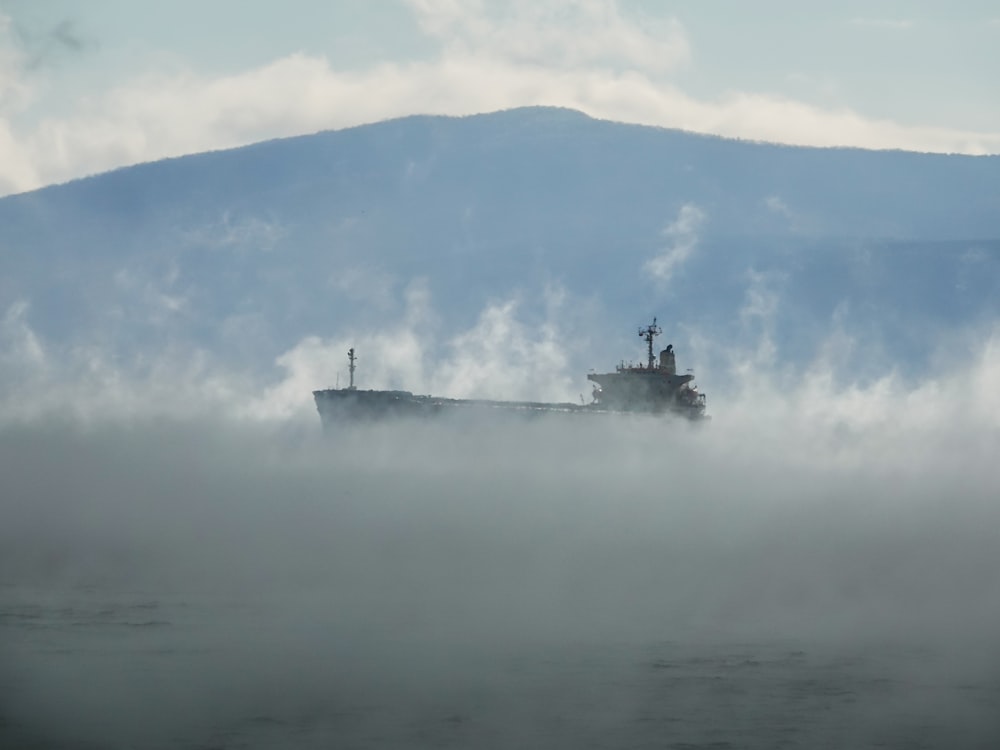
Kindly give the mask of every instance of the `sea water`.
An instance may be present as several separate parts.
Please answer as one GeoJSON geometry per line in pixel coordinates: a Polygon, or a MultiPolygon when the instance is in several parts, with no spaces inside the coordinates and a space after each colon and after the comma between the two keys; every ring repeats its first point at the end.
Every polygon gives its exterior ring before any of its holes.
{"type": "Polygon", "coordinates": [[[701,632],[663,632],[661,638],[641,642],[613,639],[505,638],[411,635],[403,623],[374,623],[362,630],[348,626],[333,612],[317,619],[315,607],[303,600],[300,611],[281,609],[291,602],[262,595],[207,600],[153,591],[115,591],[96,586],[59,590],[6,585],[0,593],[0,634],[3,646],[0,679],[0,748],[33,748],[399,748],[538,747],[555,748],[992,748],[1000,737],[1000,683],[992,671],[953,663],[950,649],[894,641],[841,643],[783,638],[734,641],[701,632]]]}
{"type": "Polygon", "coordinates": [[[778,446],[727,430],[679,432],[632,421],[586,433],[537,425],[502,430],[399,428],[276,447],[273,436],[182,426],[0,430],[2,525],[0,529],[0,748],[18,750],[338,748],[1000,748],[1000,597],[996,561],[1000,535],[991,461],[971,443],[886,447],[883,441],[817,452],[808,434],[778,446]]]}

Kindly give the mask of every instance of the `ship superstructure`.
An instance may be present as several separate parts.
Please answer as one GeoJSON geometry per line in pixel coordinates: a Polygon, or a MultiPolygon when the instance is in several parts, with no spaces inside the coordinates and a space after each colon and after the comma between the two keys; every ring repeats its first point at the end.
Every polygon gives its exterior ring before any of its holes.
{"type": "Polygon", "coordinates": [[[693,383],[694,373],[677,374],[673,345],[659,352],[658,360],[654,357],[653,342],[662,332],[654,317],[652,325],[639,329],[639,334],[647,343],[647,364],[620,363],[614,373],[588,374],[587,379],[595,383],[590,404],[460,399],[415,394],[401,390],[358,390],[353,381],[357,358],[353,346],[348,352],[350,379],[349,387],[318,390],[312,392],[324,429],[329,430],[344,422],[406,416],[426,417],[462,411],[478,410],[489,413],[505,412],[514,414],[539,415],[549,413],[582,414],[635,413],[678,415],[693,420],[705,418],[706,399],[693,383]]]}
{"type": "Polygon", "coordinates": [[[677,373],[675,356],[672,343],[660,352],[658,361],[654,356],[653,347],[654,338],[662,333],[654,316],[652,324],[639,330],[639,336],[646,340],[648,354],[645,366],[621,362],[614,373],[588,374],[587,379],[596,383],[593,394],[594,406],[611,411],[662,413],[666,412],[679,413],[692,418],[699,418],[704,415],[706,399],[693,384],[694,376],[691,370],[682,375],[677,373]]]}

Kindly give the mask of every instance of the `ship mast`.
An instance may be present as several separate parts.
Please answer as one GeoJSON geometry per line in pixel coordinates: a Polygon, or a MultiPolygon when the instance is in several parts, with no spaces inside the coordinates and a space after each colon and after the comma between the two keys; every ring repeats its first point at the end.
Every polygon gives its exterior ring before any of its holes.
{"type": "Polygon", "coordinates": [[[652,324],[643,329],[639,329],[638,334],[640,337],[644,338],[647,343],[648,349],[648,369],[653,371],[655,363],[653,351],[653,343],[654,337],[660,335],[663,331],[657,326],[656,319],[654,316],[652,324]]]}
{"type": "Polygon", "coordinates": [[[355,364],[356,359],[354,347],[353,347],[348,350],[349,365],[350,381],[349,390],[355,390],[354,380],[355,364]]]}

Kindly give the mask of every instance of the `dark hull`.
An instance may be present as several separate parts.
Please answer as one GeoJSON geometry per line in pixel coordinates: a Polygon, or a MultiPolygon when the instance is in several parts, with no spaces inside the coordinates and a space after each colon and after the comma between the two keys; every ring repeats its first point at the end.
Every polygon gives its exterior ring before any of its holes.
{"type": "Polygon", "coordinates": [[[424,395],[416,395],[406,391],[391,391],[335,389],[313,391],[315,402],[325,430],[344,423],[400,418],[428,418],[461,414],[491,416],[508,415],[530,417],[554,414],[587,415],[637,413],[672,414],[691,419],[703,419],[703,411],[679,405],[675,408],[664,408],[656,412],[638,409],[614,409],[595,404],[500,401],[476,399],[454,399],[424,395]]]}

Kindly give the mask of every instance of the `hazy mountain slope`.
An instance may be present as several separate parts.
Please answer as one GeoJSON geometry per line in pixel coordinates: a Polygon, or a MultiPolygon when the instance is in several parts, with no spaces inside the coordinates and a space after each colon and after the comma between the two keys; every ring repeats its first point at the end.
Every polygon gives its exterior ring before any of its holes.
{"type": "Polygon", "coordinates": [[[9,313],[20,302],[19,320],[52,345],[97,347],[129,361],[171,348],[198,347],[237,367],[262,369],[304,337],[399,325],[409,284],[424,278],[441,338],[468,329],[487,303],[520,294],[519,314],[529,325],[547,316],[544,289],[561,288],[570,301],[561,316],[593,334],[587,366],[605,366],[605,357],[630,353],[632,326],[655,314],[723,342],[768,331],[786,359],[808,358],[832,325],[867,333],[889,359],[918,365],[927,328],[947,328],[996,317],[1000,288],[1000,158],[793,148],[598,121],[568,110],[532,108],[464,118],[416,117],[146,164],[0,200],[1,305],[9,313]]]}

